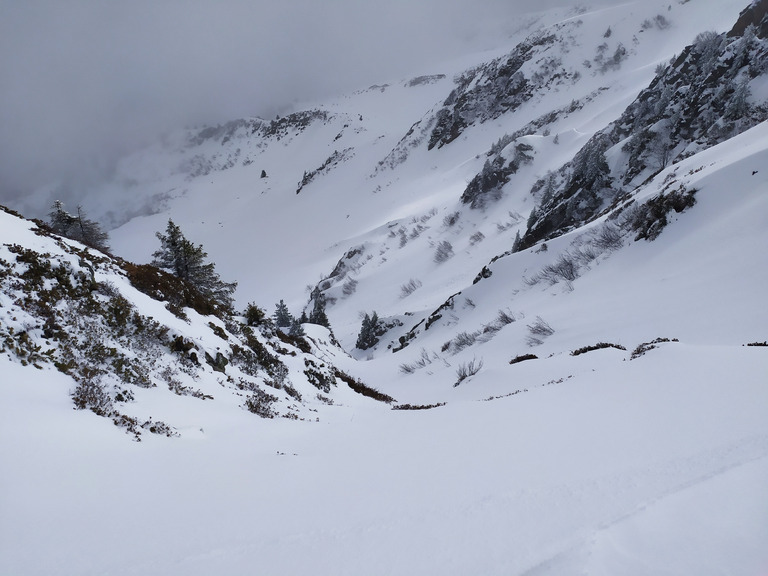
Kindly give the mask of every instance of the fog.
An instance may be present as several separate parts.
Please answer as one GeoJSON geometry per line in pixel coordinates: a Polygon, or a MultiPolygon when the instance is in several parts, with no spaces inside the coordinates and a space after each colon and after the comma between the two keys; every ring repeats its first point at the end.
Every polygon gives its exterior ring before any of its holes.
{"type": "Polygon", "coordinates": [[[117,157],[157,138],[163,130],[192,124],[215,123],[245,116],[269,117],[310,100],[412,74],[434,72],[430,65],[468,50],[482,49],[514,28],[521,13],[570,2],[551,0],[393,0],[381,3],[365,0],[220,0],[216,2],[145,0],[122,2],[38,0],[0,0],[0,202],[12,205],[31,190],[51,182],[84,187],[107,176],[117,157]]]}

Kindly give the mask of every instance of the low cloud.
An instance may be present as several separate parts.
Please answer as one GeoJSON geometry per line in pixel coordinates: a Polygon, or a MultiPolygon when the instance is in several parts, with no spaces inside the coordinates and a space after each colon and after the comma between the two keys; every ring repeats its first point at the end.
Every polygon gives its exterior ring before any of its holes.
{"type": "Polygon", "coordinates": [[[221,1],[213,3],[176,1],[82,2],[0,0],[0,202],[7,202],[53,180],[85,186],[107,175],[117,157],[156,138],[163,130],[191,124],[214,123],[245,116],[269,117],[310,100],[416,73],[439,72],[428,65],[472,49],[481,49],[514,28],[517,16],[530,10],[568,2],[496,0],[391,0],[385,4],[352,0],[221,1]]]}

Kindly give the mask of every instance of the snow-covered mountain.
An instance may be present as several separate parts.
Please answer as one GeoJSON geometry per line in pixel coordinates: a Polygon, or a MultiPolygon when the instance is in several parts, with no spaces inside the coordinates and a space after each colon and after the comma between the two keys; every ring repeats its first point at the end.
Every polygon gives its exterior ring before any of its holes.
{"type": "MultiPolygon", "coordinates": [[[[180,131],[122,161],[112,181],[80,198],[91,215],[109,224],[113,258],[53,234],[9,211],[0,211],[0,384],[4,470],[0,475],[0,571],[15,574],[277,573],[690,574],[756,574],[768,567],[768,367],[765,292],[768,274],[768,1],[684,0],[541,12],[506,45],[268,120],[251,118],[180,131]],[[207,251],[224,281],[237,281],[236,310],[254,302],[270,315],[282,299],[296,319],[323,302],[331,330],[308,322],[298,338],[263,321],[196,304],[172,275],[148,266],[169,218],[207,251]]],[[[28,200],[50,204],[49,189],[28,200]]]]}

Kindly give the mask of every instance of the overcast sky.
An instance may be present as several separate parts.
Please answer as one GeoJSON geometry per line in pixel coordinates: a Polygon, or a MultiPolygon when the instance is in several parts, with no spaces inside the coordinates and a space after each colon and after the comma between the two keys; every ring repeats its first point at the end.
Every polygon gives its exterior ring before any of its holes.
{"type": "Polygon", "coordinates": [[[513,27],[516,16],[528,10],[571,3],[564,0],[303,0],[89,0],[0,0],[0,202],[54,179],[81,181],[106,170],[117,156],[156,136],[163,129],[191,124],[214,123],[250,115],[271,116],[299,102],[394,79],[407,74],[435,71],[427,65],[470,48],[478,49],[513,27]]]}

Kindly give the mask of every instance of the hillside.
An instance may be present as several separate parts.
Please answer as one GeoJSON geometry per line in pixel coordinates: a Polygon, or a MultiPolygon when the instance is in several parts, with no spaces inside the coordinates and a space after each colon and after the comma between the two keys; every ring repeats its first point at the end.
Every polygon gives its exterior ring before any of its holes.
{"type": "Polygon", "coordinates": [[[0,458],[8,464],[0,474],[0,572],[11,574],[426,574],[757,574],[768,565],[768,343],[768,308],[764,305],[768,260],[768,3],[695,0],[553,10],[535,15],[507,44],[405,78],[305,106],[276,119],[247,118],[179,131],[123,160],[111,181],[81,195],[88,212],[110,227],[111,255],[86,247],[8,209],[0,210],[0,458]],[[207,251],[224,281],[238,282],[233,309],[216,305],[168,272],[149,265],[169,218],[207,251]],[[304,321],[299,337],[268,319],[283,300],[293,318],[313,319],[322,303],[330,327],[304,321]]]}

